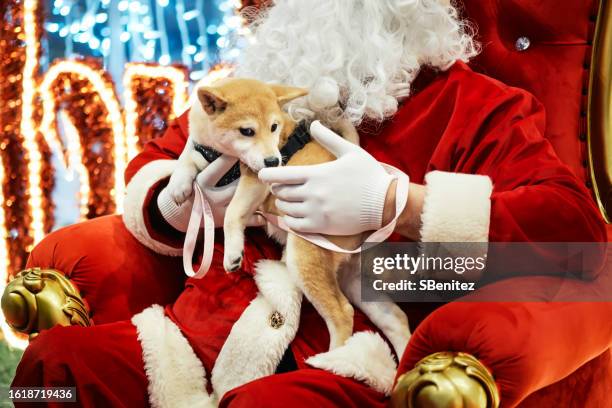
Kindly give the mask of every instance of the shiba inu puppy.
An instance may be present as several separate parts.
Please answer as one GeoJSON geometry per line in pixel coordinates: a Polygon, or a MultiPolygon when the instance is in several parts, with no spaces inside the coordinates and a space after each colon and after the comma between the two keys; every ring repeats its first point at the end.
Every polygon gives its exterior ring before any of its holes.
{"type": "MultiPolygon", "coordinates": [[[[197,174],[208,164],[196,148],[200,145],[213,149],[220,153],[239,158],[240,162],[240,177],[235,194],[227,209],[224,222],[225,245],[224,250],[224,268],[230,273],[241,267],[244,245],[244,232],[247,221],[257,210],[282,215],[276,207],[268,185],[258,179],[257,174],[262,168],[280,166],[287,159],[286,165],[312,165],[334,160],[335,156],[314,141],[308,141],[288,158],[281,156],[281,148],[286,144],[298,126],[282,109],[283,104],[307,94],[305,89],[276,85],[269,85],[255,80],[235,78],[225,78],[210,86],[201,86],[196,89],[198,103],[194,103],[189,114],[190,135],[185,148],[179,159],[179,166],[170,179],[169,186],[172,197],[179,204],[187,199],[192,193],[192,186],[197,174]]],[[[272,234],[277,240],[285,245],[284,260],[290,273],[294,276],[304,294],[324,319],[330,334],[330,349],[340,346],[351,336],[353,328],[353,308],[340,288],[337,277],[340,266],[348,261],[351,255],[331,251],[320,247],[292,233],[287,233],[269,225],[274,230],[272,234]]],[[[362,236],[327,236],[329,240],[344,248],[356,248],[361,242],[362,236]]],[[[350,123],[342,123],[336,130],[346,139],[357,144],[359,135],[350,123]]],[[[399,324],[409,333],[406,321],[399,324]]]]}

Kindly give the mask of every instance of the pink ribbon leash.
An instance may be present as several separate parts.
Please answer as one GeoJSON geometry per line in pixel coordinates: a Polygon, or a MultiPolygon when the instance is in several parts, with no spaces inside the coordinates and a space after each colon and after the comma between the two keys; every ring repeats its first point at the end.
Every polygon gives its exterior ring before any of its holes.
{"type": "Polygon", "coordinates": [[[211,265],[214,250],[215,230],[214,219],[211,207],[209,203],[197,182],[194,182],[194,186],[195,198],[186,233],[183,251],[183,264],[186,275],[190,277],[199,278],[204,277],[211,265]],[[200,226],[203,221],[204,229],[203,253],[201,263],[198,270],[194,272],[193,265],[193,256],[195,249],[200,226]]]}
{"type": "MultiPolygon", "coordinates": [[[[183,254],[183,266],[188,277],[203,278],[210,266],[214,249],[214,219],[210,205],[198,184],[194,182],[195,199],[185,239],[183,254]],[[201,265],[196,273],[193,269],[192,260],[199,230],[202,220],[204,224],[204,247],[201,265]]],[[[377,243],[384,242],[393,232],[400,216],[406,205],[409,192],[409,177],[398,169],[392,166],[381,163],[390,175],[397,181],[395,207],[395,216],[388,224],[375,231],[365,239],[363,243],[377,243]]],[[[270,223],[287,232],[292,233],[316,245],[329,250],[341,253],[353,254],[361,252],[363,244],[351,251],[338,246],[321,234],[295,232],[288,228],[282,218],[274,214],[258,212],[270,223]]]]}

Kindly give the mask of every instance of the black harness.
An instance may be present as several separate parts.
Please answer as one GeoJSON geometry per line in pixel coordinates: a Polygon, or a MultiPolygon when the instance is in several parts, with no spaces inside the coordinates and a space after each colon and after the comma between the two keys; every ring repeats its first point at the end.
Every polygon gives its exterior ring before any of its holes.
{"type": "MultiPolygon", "coordinates": [[[[311,141],[311,137],[304,122],[300,122],[295,128],[285,144],[280,150],[283,165],[287,163],[291,157],[311,141]]],[[[240,168],[239,163],[236,163],[219,181],[216,185],[216,187],[226,186],[236,180],[240,177],[240,168]]],[[[203,156],[206,161],[210,163],[220,157],[221,153],[211,148],[194,142],[194,148],[203,156]]]]}

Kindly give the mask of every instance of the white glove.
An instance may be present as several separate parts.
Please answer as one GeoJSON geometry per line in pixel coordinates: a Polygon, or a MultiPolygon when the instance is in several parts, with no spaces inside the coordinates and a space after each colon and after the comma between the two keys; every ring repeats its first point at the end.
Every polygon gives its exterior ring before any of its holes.
{"type": "Polygon", "coordinates": [[[285,213],[284,220],[289,228],[298,232],[327,234],[332,235],[351,235],[370,230],[375,230],[381,227],[385,200],[392,178],[375,158],[360,147],[351,143],[327,128],[317,121],[310,126],[311,137],[337,157],[335,161],[309,166],[290,166],[262,169],[258,174],[260,180],[271,184],[271,191],[276,197],[276,207],[285,213]]]}
{"type": "MultiPolygon", "coordinates": [[[[222,227],[226,210],[234,194],[239,181],[238,179],[227,185],[220,187],[214,187],[217,183],[232,167],[237,162],[236,158],[228,156],[221,156],[210,164],[196,176],[196,181],[202,190],[210,205],[213,213],[214,221],[216,227],[222,227]]],[[[167,222],[174,228],[182,232],[186,232],[190,217],[194,199],[194,194],[192,193],[191,197],[181,204],[177,204],[172,198],[168,188],[164,188],[160,193],[158,197],[157,204],[162,215],[167,222]]],[[[260,215],[254,215],[248,222],[247,226],[260,226],[265,225],[265,221],[260,215]]]]}

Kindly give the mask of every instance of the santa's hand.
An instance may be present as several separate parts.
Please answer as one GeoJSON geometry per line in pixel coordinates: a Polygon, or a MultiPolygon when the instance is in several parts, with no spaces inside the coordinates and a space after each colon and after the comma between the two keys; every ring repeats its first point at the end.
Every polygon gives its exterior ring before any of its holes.
{"type": "MultiPolygon", "coordinates": [[[[227,185],[220,187],[214,187],[218,182],[232,167],[237,161],[237,159],[229,156],[221,156],[210,164],[196,176],[196,180],[209,203],[213,212],[214,222],[216,227],[222,227],[225,213],[228,206],[235,192],[239,179],[238,179],[227,185]]],[[[160,193],[158,197],[157,203],[161,213],[165,220],[173,227],[182,232],[186,231],[191,213],[194,197],[193,193],[185,202],[178,205],[172,197],[168,188],[164,188],[160,193]]],[[[248,226],[262,226],[265,222],[262,217],[258,215],[253,215],[249,221],[248,226]]]]}
{"type": "Polygon", "coordinates": [[[276,197],[276,204],[279,210],[285,213],[284,220],[289,228],[297,232],[316,233],[335,235],[351,235],[380,228],[386,197],[392,178],[378,161],[363,149],[351,143],[327,128],[317,121],[311,125],[310,131],[313,138],[338,158],[334,161],[310,166],[289,166],[263,169],[258,173],[261,180],[270,184],[272,192],[276,197]]]}

